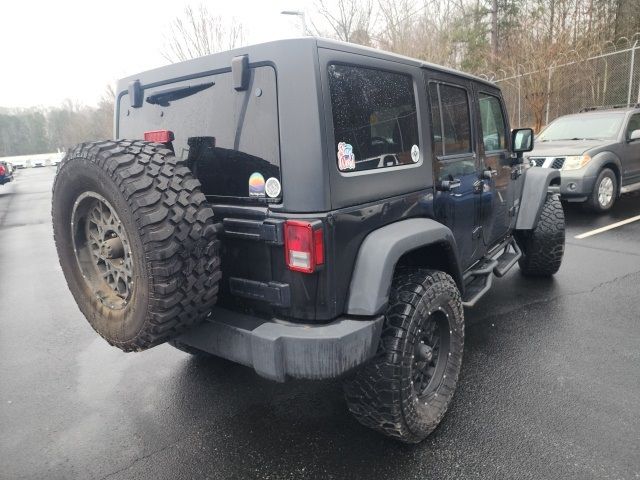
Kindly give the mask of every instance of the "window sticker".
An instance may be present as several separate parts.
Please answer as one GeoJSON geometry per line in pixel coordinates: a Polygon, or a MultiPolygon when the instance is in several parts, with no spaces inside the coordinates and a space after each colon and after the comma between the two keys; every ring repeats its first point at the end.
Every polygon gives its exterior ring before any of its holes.
{"type": "Polygon", "coordinates": [[[267,179],[265,186],[266,195],[271,198],[275,198],[279,196],[281,192],[281,185],[278,179],[274,177],[271,177],[267,179]]]}
{"type": "Polygon", "coordinates": [[[338,159],[339,169],[344,171],[345,170],[355,170],[355,156],[353,153],[353,148],[351,144],[343,142],[339,142],[338,145],[338,153],[337,151],[338,159]]]}
{"type": "Polygon", "coordinates": [[[418,145],[414,144],[411,149],[411,157],[413,162],[416,163],[419,161],[420,157],[420,153],[418,145]]]}
{"type": "Polygon", "coordinates": [[[265,181],[263,175],[258,172],[254,172],[249,178],[249,197],[265,197],[265,181]]]}

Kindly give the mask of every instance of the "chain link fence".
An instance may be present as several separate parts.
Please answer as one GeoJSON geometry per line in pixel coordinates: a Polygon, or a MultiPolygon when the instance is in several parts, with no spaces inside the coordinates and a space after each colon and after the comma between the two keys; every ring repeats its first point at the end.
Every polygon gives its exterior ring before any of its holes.
{"type": "Polygon", "coordinates": [[[629,39],[623,39],[615,44],[604,45],[599,51],[584,55],[575,51],[554,59],[547,67],[535,69],[530,65],[519,65],[515,68],[479,75],[501,86],[509,113],[512,126],[532,127],[538,130],[558,116],[577,112],[588,107],[622,105],[640,103],[640,33],[629,39]]]}

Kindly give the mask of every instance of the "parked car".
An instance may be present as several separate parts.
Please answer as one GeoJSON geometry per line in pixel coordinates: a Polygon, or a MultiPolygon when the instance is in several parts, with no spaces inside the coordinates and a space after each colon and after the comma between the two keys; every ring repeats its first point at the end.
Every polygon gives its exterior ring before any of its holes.
{"type": "Polygon", "coordinates": [[[511,130],[500,89],[490,82],[418,60],[340,42],[309,38],[279,41],[216,54],[146,72],[121,80],[116,90],[115,140],[81,144],[66,153],[53,184],[53,230],[60,263],[73,297],[94,329],[109,343],[125,351],[141,351],[167,341],[189,353],[213,354],[253,367],[261,376],[280,381],[290,377],[314,379],[344,377],[348,407],[361,423],[404,442],[419,442],[435,429],[451,402],[462,365],[464,338],[464,307],[473,307],[491,287],[494,276],[504,276],[517,262],[525,276],[551,276],[560,269],[564,248],[564,218],[560,199],[547,190],[561,180],[558,170],[525,168],[522,155],[534,145],[532,129],[511,130]]]}
{"type": "Polygon", "coordinates": [[[0,160],[0,185],[3,185],[12,181],[13,179],[13,170],[12,166],[8,163],[0,160]]]}
{"type": "Polygon", "coordinates": [[[51,159],[51,165],[54,166],[58,166],[61,162],[61,161],[64,156],[64,154],[55,154],[51,159]]]}
{"type": "Polygon", "coordinates": [[[11,162],[12,165],[15,170],[20,169],[26,168],[26,161],[23,159],[16,159],[14,158],[11,162]]]}
{"type": "Polygon", "coordinates": [[[604,108],[592,109],[576,114],[559,117],[548,125],[537,137],[535,149],[526,157],[532,166],[561,170],[561,185],[552,189],[561,194],[562,199],[572,202],[582,202],[593,211],[602,212],[610,210],[618,197],[622,194],[640,189],[640,104],[632,107],[604,108]]]}

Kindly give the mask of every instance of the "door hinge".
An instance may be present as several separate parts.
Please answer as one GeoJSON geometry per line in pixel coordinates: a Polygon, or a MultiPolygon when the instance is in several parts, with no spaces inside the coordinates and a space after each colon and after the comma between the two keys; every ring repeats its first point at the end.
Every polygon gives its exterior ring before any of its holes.
{"type": "Polygon", "coordinates": [[[514,168],[513,167],[511,174],[511,179],[514,180],[518,179],[522,174],[522,170],[521,166],[519,166],[514,168]]]}

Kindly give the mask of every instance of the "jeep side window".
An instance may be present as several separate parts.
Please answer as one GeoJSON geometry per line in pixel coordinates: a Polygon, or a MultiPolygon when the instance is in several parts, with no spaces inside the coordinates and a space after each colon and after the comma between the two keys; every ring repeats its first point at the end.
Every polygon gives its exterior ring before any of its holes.
{"type": "Polygon", "coordinates": [[[436,177],[440,180],[445,180],[472,173],[476,170],[475,161],[471,158],[460,159],[447,157],[459,155],[472,152],[470,111],[467,91],[463,88],[441,83],[429,82],[429,91],[432,119],[432,136],[435,154],[439,161],[436,167],[436,177]]]}
{"type": "Polygon", "coordinates": [[[479,93],[479,107],[481,119],[482,136],[485,152],[494,151],[506,149],[506,134],[505,121],[500,100],[495,96],[483,93],[479,93]]]}
{"type": "Polygon", "coordinates": [[[413,81],[410,75],[354,66],[331,64],[328,67],[328,74],[333,116],[335,146],[339,170],[344,171],[359,171],[412,164],[411,151],[413,146],[419,146],[417,117],[413,81]]]}

